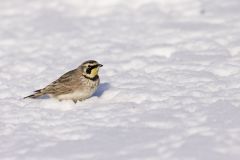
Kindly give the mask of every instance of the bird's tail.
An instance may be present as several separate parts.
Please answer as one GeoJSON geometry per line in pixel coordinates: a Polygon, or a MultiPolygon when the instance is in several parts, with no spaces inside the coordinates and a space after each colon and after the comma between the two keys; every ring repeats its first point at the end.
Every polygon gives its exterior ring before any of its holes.
{"type": "Polygon", "coordinates": [[[35,92],[35,93],[28,96],[24,97],[24,99],[29,98],[37,98],[41,96],[45,95],[45,94],[41,88],[40,90],[33,91],[35,92]]]}

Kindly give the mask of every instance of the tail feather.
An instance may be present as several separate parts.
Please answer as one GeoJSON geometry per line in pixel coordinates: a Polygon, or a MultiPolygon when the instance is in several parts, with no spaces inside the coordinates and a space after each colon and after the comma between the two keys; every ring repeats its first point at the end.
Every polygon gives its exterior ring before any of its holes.
{"type": "Polygon", "coordinates": [[[28,96],[24,97],[24,99],[29,98],[37,98],[42,96],[46,93],[42,92],[41,88],[40,90],[33,91],[35,92],[35,93],[28,96]]]}

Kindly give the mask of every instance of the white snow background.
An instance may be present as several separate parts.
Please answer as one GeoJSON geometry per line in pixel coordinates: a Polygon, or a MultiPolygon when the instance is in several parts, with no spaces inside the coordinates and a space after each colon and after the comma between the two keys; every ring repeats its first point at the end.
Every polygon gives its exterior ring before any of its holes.
{"type": "Polygon", "coordinates": [[[7,160],[240,160],[240,0],[234,0],[122,0],[0,0],[0,7],[0,160],[7,160]],[[59,102],[53,99],[21,99],[34,91],[45,86],[66,72],[77,67],[84,61],[90,59],[95,59],[105,66],[100,70],[101,84],[96,94],[88,100],[75,104],[71,101],[59,102]]]}

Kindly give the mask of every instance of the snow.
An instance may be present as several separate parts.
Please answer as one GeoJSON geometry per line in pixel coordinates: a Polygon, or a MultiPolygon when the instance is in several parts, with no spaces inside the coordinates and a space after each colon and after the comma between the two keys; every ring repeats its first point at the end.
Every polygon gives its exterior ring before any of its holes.
{"type": "Polygon", "coordinates": [[[0,0],[0,96],[0,160],[9,160],[124,160],[236,160],[240,159],[240,69],[240,31],[239,0],[181,0],[103,0],[99,1],[93,0],[31,0],[0,0]],[[84,61],[89,59],[95,59],[104,65],[100,71],[101,84],[93,97],[80,103],[75,104],[71,101],[60,101],[46,98],[33,100],[22,98],[35,90],[45,86],[66,72],[77,67],[84,61]]]}

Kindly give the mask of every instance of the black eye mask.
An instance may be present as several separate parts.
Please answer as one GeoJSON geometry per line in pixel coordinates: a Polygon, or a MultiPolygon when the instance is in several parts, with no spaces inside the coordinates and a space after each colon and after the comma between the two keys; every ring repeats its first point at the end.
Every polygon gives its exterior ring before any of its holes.
{"type": "Polygon", "coordinates": [[[91,68],[87,68],[86,73],[89,74],[90,74],[92,69],[91,68]]]}
{"type": "Polygon", "coordinates": [[[87,70],[86,71],[87,74],[91,74],[91,70],[98,67],[98,65],[93,65],[95,66],[88,66],[87,70]]]}

